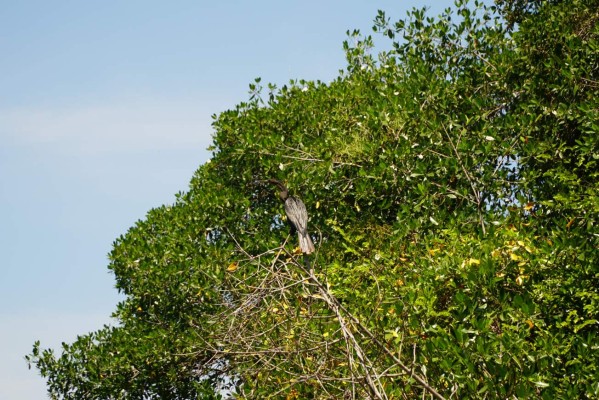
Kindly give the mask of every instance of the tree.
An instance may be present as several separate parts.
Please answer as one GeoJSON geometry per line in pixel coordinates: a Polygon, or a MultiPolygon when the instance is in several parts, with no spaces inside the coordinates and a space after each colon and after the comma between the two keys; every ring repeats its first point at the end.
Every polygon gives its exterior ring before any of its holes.
{"type": "Polygon", "coordinates": [[[36,343],[28,359],[48,381],[49,394],[56,398],[213,398],[225,386],[247,398],[414,398],[425,393],[437,398],[589,398],[599,396],[599,326],[598,193],[599,1],[575,1],[499,2],[498,8],[462,1],[435,19],[415,8],[406,19],[392,24],[381,10],[374,22],[374,31],[392,40],[392,50],[372,56],[373,39],[354,31],[345,46],[349,66],[333,83],[294,81],[280,89],[269,84],[266,99],[259,79],[251,86],[250,100],[214,117],[213,159],[197,170],[186,193],[179,193],[175,205],[156,208],[116,241],[110,258],[118,289],[127,296],[114,313],[120,324],[80,337],[58,356],[36,343]],[[289,182],[307,206],[316,252],[310,256],[314,272],[309,272],[288,243],[280,204],[262,180],[273,177],[289,182]]]}

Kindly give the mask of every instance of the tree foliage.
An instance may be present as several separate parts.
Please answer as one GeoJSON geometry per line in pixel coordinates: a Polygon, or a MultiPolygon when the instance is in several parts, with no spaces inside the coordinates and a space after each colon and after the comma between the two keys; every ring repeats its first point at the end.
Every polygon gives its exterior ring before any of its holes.
{"type": "Polygon", "coordinates": [[[599,2],[592,0],[522,2],[503,0],[492,7],[461,0],[435,19],[416,8],[403,20],[391,23],[381,10],[375,19],[373,31],[392,42],[391,50],[373,55],[374,41],[354,30],[345,44],[348,66],[333,83],[294,81],[280,88],[253,82],[249,100],[214,117],[213,158],[197,170],[187,192],[178,194],[176,204],[156,208],[116,241],[109,260],[119,289],[126,297],[114,314],[119,324],[80,337],[57,355],[36,343],[28,359],[47,380],[52,398],[78,399],[87,398],[216,398],[226,388],[245,398],[413,398],[425,394],[438,398],[593,398],[599,396],[599,198],[599,114],[599,2]],[[262,183],[267,177],[283,180],[306,203],[317,252],[308,259],[292,251],[296,238],[287,234],[282,207],[272,189],[262,183]]]}

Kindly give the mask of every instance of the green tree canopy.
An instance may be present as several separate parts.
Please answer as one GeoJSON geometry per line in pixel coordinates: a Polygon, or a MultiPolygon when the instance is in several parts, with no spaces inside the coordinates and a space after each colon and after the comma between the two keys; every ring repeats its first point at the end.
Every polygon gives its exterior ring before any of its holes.
{"type": "Polygon", "coordinates": [[[77,399],[215,398],[230,389],[247,398],[415,398],[425,393],[436,398],[596,398],[599,394],[599,198],[599,56],[599,2],[595,0],[539,1],[500,0],[495,7],[459,0],[436,19],[415,8],[403,21],[391,22],[382,11],[375,17],[373,31],[391,42],[390,50],[374,54],[374,39],[353,31],[345,44],[348,66],[334,82],[293,81],[282,87],[252,83],[250,100],[214,117],[213,157],[194,174],[187,192],[178,194],[175,204],[156,208],[114,243],[109,266],[124,297],[114,314],[119,324],[80,337],[57,354],[36,344],[27,358],[47,380],[52,398],[77,399]],[[293,251],[297,238],[288,234],[282,205],[265,179],[281,179],[307,204],[316,253],[307,258],[293,251]]]}

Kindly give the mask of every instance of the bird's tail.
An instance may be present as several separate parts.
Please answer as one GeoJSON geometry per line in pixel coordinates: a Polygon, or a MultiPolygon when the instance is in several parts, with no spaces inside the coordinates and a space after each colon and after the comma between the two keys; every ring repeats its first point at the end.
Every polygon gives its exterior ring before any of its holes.
{"type": "Polygon", "coordinates": [[[299,245],[302,252],[302,253],[307,254],[311,254],[315,249],[314,245],[308,233],[304,232],[303,234],[298,232],[299,240],[299,245]]]}

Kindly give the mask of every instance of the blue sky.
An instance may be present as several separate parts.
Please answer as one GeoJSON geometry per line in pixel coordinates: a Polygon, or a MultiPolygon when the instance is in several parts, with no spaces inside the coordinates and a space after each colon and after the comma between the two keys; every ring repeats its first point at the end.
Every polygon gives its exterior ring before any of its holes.
{"type": "Polygon", "coordinates": [[[209,158],[208,147],[211,140],[211,115],[230,108],[247,99],[248,84],[257,77],[281,85],[294,78],[332,80],[345,65],[342,45],[346,30],[357,28],[369,33],[377,9],[384,9],[393,20],[405,15],[407,9],[433,4],[430,13],[435,15],[453,2],[445,0],[413,1],[225,1],[221,2],[193,1],[164,2],[152,1],[22,1],[3,2],[0,13],[0,249],[2,256],[0,292],[0,399],[45,399],[45,384],[35,370],[28,371],[23,358],[37,338],[46,346],[55,347],[106,324],[119,298],[106,265],[112,242],[153,207],[173,202],[175,193],[185,190],[194,170],[209,158]]]}

